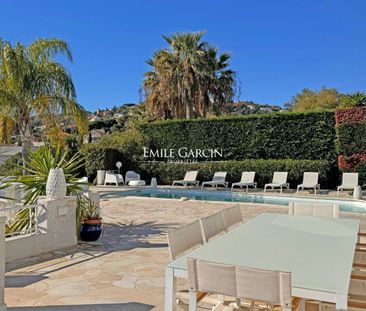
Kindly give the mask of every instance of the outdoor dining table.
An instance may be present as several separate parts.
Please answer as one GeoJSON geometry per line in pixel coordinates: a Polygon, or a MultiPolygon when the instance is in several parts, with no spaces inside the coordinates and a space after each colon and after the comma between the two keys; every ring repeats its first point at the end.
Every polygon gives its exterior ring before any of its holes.
{"type": "Polygon", "coordinates": [[[243,224],[223,235],[169,263],[166,268],[165,285],[165,311],[175,310],[176,278],[187,278],[187,257],[220,263],[262,269],[286,271],[291,272],[292,284],[292,296],[326,302],[335,303],[337,310],[347,310],[348,292],[359,229],[359,220],[351,219],[340,219],[264,213],[243,224]]]}

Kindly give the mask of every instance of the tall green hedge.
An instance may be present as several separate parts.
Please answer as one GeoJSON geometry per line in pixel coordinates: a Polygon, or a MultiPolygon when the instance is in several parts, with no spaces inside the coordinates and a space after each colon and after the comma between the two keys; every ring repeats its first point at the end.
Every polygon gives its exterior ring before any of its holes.
{"type": "Polygon", "coordinates": [[[211,180],[215,171],[228,171],[227,179],[230,183],[240,181],[241,175],[243,171],[256,171],[256,180],[261,188],[265,183],[271,182],[274,171],[289,171],[288,180],[292,187],[302,182],[303,173],[306,171],[312,171],[319,172],[321,187],[324,188],[333,187],[337,181],[334,177],[334,163],[324,160],[272,160],[250,159],[241,161],[229,161],[189,163],[183,163],[149,162],[139,162],[137,170],[141,173],[143,178],[148,180],[155,176],[160,184],[170,184],[175,180],[183,179],[185,172],[189,170],[199,170],[199,174],[198,179],[202,181],[207,180],[211,180]]]}
{"type": "Polygon", "coordinates": [[[229,117],[213,119],[187,120],[164,121],[145,124],[140,127],[149,142],[150,149],[178,149],[182,147],[193,149],[212,149],[216,148],[223,149],[223,160],[264,159],[324,159],[332,161],[336,159],[334,112],[312,112],[310,113],[282,113],[236,117],[229,117]]]}
{"type": "Polygon", "coordinates": [[[355,153],[362,152],[366,152],[366,123],[343,123],[337,126],[338,142],[338,150],[339,154],[342,154],[346,156],[349,156],[355,153]]]}

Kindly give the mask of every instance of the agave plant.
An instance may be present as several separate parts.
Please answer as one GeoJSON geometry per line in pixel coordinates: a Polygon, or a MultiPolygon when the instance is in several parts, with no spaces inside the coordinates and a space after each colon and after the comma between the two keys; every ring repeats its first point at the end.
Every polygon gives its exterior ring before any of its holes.
{"type": "MultiPolygon", "coordinates": [[[[83,164],[84,158],[78,153],[68,158],[69,154],[68,150],[62,152],[60,149],[54,149],[50,146],[46,146],[37,151],[30,153],[29,160],[27,163],[26,168],[28,175],[20,176],[16,181],[22,184],[22,186],[26,193],[24,200],[24,204],[35,204],[39,196],[46,195],[46,185],[49,172],[51,168],[62,168],[66,179],[68,195],[81,189],[76,182],[78,178],[75,176],[78,170],[83,164]]],[[[21,232],[27,228],[33,220],[35,222],[35,209],[21,209],[13,218],[14,220],[6,226],[6,234],[17,232],[21,232]]]]}
{"type": "Polygon", "coordinates": [[[16,180],[22,184],[26,194],[24,198],[25,204],[33,204],[37,201],[38,197],[46,194],[46,185],[49,172],[53,168],[59,168],[63,169],[67,185],[67,194],[70,195],[71,193],[81,189],[76,182],[79,179],[75,176],[77,172],[84,164],[84,159],[78,152],[69,158],[69,150],[63,151],[59,148],[55,149],[49,146],[46,146],[30,154],[26,167],[27,175],[21,176],[16,180]]]}

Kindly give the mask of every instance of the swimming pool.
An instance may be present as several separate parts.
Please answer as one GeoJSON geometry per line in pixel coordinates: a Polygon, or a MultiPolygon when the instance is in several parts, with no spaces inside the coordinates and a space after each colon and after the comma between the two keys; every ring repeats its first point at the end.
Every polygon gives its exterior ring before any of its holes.
{"type": "Polygon", "coordinates": [[[331,199],[305,198],[301,197],[249,194],[236,192],[222,191],[207,191],[184,189],[141,188],[132,190],[115,192],[105,192],[100,195],[103,198],[128,197],[129,196],[176,199],[187,198],[193,200],[218,201],[233,202],[248,202],[262,204],[273,204],[287,206],[291,202],[325,203],[331,203],[338,204],[341,211],[355,212],[362,213],[366,213],[366,202],[331,199]]]}

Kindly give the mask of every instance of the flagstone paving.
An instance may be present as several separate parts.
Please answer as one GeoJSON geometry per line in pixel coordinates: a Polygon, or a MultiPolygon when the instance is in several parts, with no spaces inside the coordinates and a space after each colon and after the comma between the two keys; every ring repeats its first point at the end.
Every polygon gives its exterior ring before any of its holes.
{"type": "MultiPolygon", "coordinates": [[[[169,258],[165,232],[231,205],[234,203],[135,198],[113,198],[101,200],[104,224],[104,236],[97,242],[89,243],[80,243],[78,246],[30,258],[9,263],[7,267],[6,290],[6,302],[10,311],[28,311],[105,310],[109,311],[126,310],[144,311],[149,310],[163,310],[164,294],[164,270],[169,258]]],[[[240,204],[245,221],[263,212],[287,213],[287,209],[283,207],[257,204],[240,204]]],[[[360,214],[342,213],[341,217],[361,217],[360,214]]],[[[366,217],[361,224],[366,228],[366,217]]],[[[180,286],[184,286],[183,279],[180,286]]]]}

